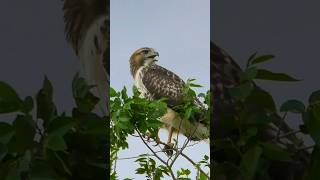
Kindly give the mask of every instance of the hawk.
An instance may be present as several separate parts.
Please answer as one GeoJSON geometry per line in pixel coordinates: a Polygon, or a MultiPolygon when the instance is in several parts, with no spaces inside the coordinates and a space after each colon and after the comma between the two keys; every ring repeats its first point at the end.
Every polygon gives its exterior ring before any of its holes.
{"type": "MultiPolygon", "coordinates": [[[[146,98],[150,100],[158,100],[162,98],[166,98],[166,102],[168,107],[167,112],[160,120],[164,123],[169,130],[169,135],[168,139],[167,144],[171,144],[172,132],[178,132],[183,134],[187,137],[190,137],[191,140],[198,140],[207,139],[209,136],[209,128],[202,120],[201,115],[194,123],[187,120],[182,120],[178,113],[173,110],[173,106],[174,107],[180,104],[184,94],[183,90],[185,83],[180,77],[171,71],[167,69],[156,64],[157,60],[156,58],[160,54],[152,48],[147,47],[143,47],[135,51],[131,56],[129,61],[131,74],[134,80],[135,85],[140,93],[140,96],[146,98]]],[[[196,97],[193,102],[193,105],[204,111],[204,108],[202,104],[196,97]]]]}
{"type": "Polygon", "coordinates": [[[75,53],[80,60],[83,73],[84,74],[88,84],[94,86],[93,92],[98,95],[102,102],[103,112],[108,113],[107,105],[109,85],[109,69],[107,61],[109,57],[109,40],[110,42],[109,33],[110,30],[109,25],[109,14],[107,6],[109,5],[109,0],[64,0],[63,8],[64,12],[65,32],[67,41],[70,43],[75,53]]]}

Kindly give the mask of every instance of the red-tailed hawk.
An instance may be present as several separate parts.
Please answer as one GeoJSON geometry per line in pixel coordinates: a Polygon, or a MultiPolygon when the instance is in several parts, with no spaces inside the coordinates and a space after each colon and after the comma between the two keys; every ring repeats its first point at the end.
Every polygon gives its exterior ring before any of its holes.
{"type": "MultiPolygon", "coordinates": [[[[166,102],[168,107],[167,113],[160,119],[166,126],[169,130],[168,145],[171,141],[172,133],[178,131],[188,137],[192,140],[200,140],[209,138],[209,127],[205,125],[201,118],[196,119],[195,123],[183,119],[182,122],[178,113],[172,110],[173,107],[179,105],[184,94],[183,90],[185,83],[181,78],[174,73],[156,64],[156,58],[160,54],[151,48],[145,47],[137,50],[131,55],[130,62],[130,66],[131,74],[135,81],[135,85],[140,93],[141,97],[144,97],[150,100],[157,100],[162,98],[166,98],[166,102]]],[[[195,106],[203,110],[203,106],[197,97],[193,102],[194,106],[195,106]]]]}
{"type": "Polygon", "coordinates": [[[64,4],[63,8],[64,12],[65,27],[66,39],[72,46],[81,63],[83,73],[89,85],[94,85],[95,87],[94,91],[102,100],[103,112],[108,112],[107,104],[109,85],[109,76],[107,58],[109,58],[109,40],[110,42],[109,33],[109,14],[107,6],[109,5],[109,0],[64,0],[64,4]]]}

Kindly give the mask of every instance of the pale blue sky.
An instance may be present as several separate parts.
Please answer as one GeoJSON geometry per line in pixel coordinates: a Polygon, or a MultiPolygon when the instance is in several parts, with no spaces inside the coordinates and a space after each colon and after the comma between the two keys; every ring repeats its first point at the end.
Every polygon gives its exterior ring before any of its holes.
{"type": "MultiPolygon", "coordinates": [[[[129,65],[129,59],[132,53],[138,48],[147,46],[156,49],[160,55],[158,64],[174,72],[183,79],[193,78],[197,79],[197,83],[205,87],[197,90],[199,92],[206,92],[209,88],[210,75],[209,60],[210,52],[209,48],[210,30],[210,0],[164,0],[160,1],[140,0],[111,0],[111,25],[111,51],[110,74],[111,86],[118,90],[125,86],[131,91],[133,80],[130,74],[129,65]]],[[[119,154],[120,158],[130,157],[145,153],[150,153],[140,141],[141,140],[134,137],[129,137],[129,150],[123,151],[119,154]]],[[[144,178],[143,176],[135,176],[134,173],[138,165],[132,160],[121,160],[117,164],[120,179],[127,177],[139,179],[144,178]]],[[[195,161],[199,161],[204,154],[209,154],[209,144],[201,143],[190,148],[186,151],[195,161]]],[[[189,163],[182,159],[178,159],[177,164],[175,169],[184,168],[194,169],[189,163]]],[[[161,133],[162,140],[166,142],[166,137],[165,133],[161,133]]]]}
{"type": "Polygon", "coordinates": [[[160,55],[158,64],[167,68],[173,71],[185,80],[188,78],[195,78],[199,84],[205,85],[205,89],[209,89],[209,79],[210,75],[209,60],[210,19],[209,4],[209,0],[203,0],[199,1],[191,0],[165,0],[161,1],[139,0],[132,1],[130,0],[120,0],[122,1],[111,0],[111,44],[111,85],[117,89],[121,89],[124,85],[132,87],[134,81],[131,77],[128,64],[130,56],[136,49],[147,46],[156,49],[160,55]]]}

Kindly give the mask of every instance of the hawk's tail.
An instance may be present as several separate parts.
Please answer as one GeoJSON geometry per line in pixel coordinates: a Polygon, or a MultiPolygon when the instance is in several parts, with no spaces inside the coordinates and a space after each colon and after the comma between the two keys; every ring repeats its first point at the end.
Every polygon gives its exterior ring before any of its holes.
{"type": "Polygon", "coordinates": [[[182,119],[178,113],[169,108],[168,108],[166,114],[162,117],[161,117],[160,121],[174,128],[178,132],[184,135],[194,141],[197,141],[209,139],[210,132],[209,130],[209,126],[200,121],[190,121],[187,119],[182,119]]]}

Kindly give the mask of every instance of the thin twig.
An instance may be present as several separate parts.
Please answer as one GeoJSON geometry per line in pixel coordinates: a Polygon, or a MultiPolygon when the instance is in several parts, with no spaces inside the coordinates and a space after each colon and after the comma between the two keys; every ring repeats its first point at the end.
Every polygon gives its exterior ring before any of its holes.
{"type": "Polygon", "coordinates": [[[189,136],[182,147],[180,151],[175,151],[177,152],[173,160],[172,160],[170,165],[168,166],[171,168],[178,157],[186,147],[189,142],[191,137],[193,136],[197,129],[199,125],[200,124],[198,124],[193,133],[189,135],[189,136]]]}
{"type": "MultiPolygon", "coordinates": [[[[199,167],[197,165],[194,161],[185,154],[182,152],[179,154],[182,156],[197,168],[197,170],[198,170],[203,174],[209,179],[209,176],[199,167]]],[[[176,148],[172,147],[174,148],[170,149],[171,150],[177,151],[175,152],[181,151],[182,148],[178,149],[180,148],[176,148]]],[[[159,144],[163,145],[167,145],[167,144],[161,141],[159,141],[159,144]]],[[[198,143],[200,142],[198,142],[191,145],[185,147],[188,147],[193,146],[198,143]]],[[[163,151],[164,150],[160,151],[163,152],[163,151]]],[[[160,152],[159,150],[158,152],[160,152]]],[[[155,153],[157,153],[156,151],[155,153]]],[[[171,169],[170,167],[169,169],[171,169]]]]}
{"type": "Polygon", "coordinates": [[[156,157],[163,163],[166,164],[166,162],[156,154],[154,150],[146,143],[138,129],[135,130],[138,132],[139,136],[142,141],[147,147],[155,156],[156,157]]]}
{"type": "Polygon", "coordinates": [[[286,137],[297,134],[298,133],[302,131],[300,130],[295,130],[297,131],[292,131],[284,134],[278,137],[278,139],[286,138],[286,137]]]}
{"type": "MultiPolygon", "coordinates": [[[[128,157],[119,158],[116,160],[125,160],[134,159],[142,157],[154,156],[154,154],[143,154],[143,155],[128,157]]],[[[155,151],[155,153],[164,152],[162,151],[155,151]]]]}
{"type": "MultiPolygon", "coordinates": [[[[192,164],[202,173],[206,175],[206,177],[208,177],[209,178],[207,174],[199,167],[197,165],[194,161],[185,154],[182,152],[179,154],[184,157],[186,159],[192,164]]],[[[176,148],[172,148],[172,150],[177,151],[178,151],[180,150],[176,148]]],[[[160,145],[161,144],[165,145],[165,143],[160,141],[160,145]]]]}
{"type": "Polygon", "coordinates": [[[172,173],[172,169],[168,166],[168,163],[167,163],[154,152],[156,151],[152,151],[154,150],[146,143],[138,129],[136,129],[137,133],[138,133],[140,138],[150,151],[154,154],[156,158],[162,162],[164,164],[169,167],[168,170],[169,168],[169,173],[170,173],[172,178],[174,179],[172,180],[176,180],[176,178],[173,172],[172,173]]]}
{"type": "MultiPolygon", "coordinates": [[[[283,124],[285,119],[287,115],[287,113],[286,111],[281,119],[281,123],[283,124]]],[[[281,128],[278,128],[278,133],[277,131],[276,139],[279,140],[279,137],[281,132],[281,128]]]]}
{"type": "Polygon", "coordinates": [[[198,166],[197,165],[193,160],[183,153],[181,153],[181,157],[182,156],[187,159],[190,163],[194,165],[197,169],[199,171],[203,174],[209,179],[209,176],[198,166]]]}

